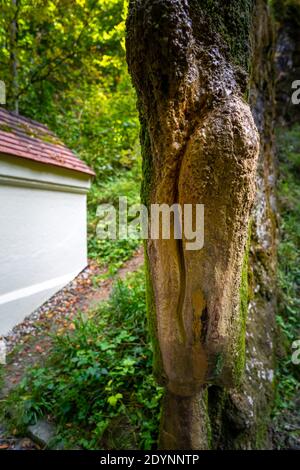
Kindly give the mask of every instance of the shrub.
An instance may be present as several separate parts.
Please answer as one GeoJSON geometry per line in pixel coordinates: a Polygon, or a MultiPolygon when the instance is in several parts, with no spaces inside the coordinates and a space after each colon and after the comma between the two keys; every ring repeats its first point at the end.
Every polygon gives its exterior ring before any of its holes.
{"type": "Polygon", "coordinates": [[[131,448],[150,449],[155,445],[158,428],[160,402],[162,391],[154,382],[152,374],[152,354],[146,330],[145,291],[143,272],[138,272],[124,281],[118,280],[114,287],[109,302],[100,304],[96,311],[88,316],[79,315],[75,322],[75,329],[60,336],[54,337],[54,345],[44,366],[30,369],[18,388],[11,395],[6,404],[13,408],[13,414],[18,416],[19,424],[26,425],[34,422],[43,415],[49,415],[57,422],[59,434],[70,448],[76,444],[88,449],[124,449],[131,448]]]}

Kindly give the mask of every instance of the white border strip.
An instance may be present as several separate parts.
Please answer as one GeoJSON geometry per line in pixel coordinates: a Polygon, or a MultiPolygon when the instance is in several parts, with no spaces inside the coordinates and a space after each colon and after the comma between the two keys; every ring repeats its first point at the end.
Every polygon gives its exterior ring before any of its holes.
{"type": "Polygon", "coordinates": [[[0,184],[12,186],[23,187],[37,189],[50,190],[54,191],[67,192],[71,193],[86,194],[89,190],[88,186],[87,188],[69,185],[56,183],[46,182],[41,181],[15,177],[9,176],[5,176],[0,174],[0,184]]]}
{"type": "Polygon", "coordinates": [[[78,275],[81,269],[63,276],[59,277],[37,284],[24,288],[20,289],[4,294],[0,296],[0,305],[6,304],[10,302],[18,300],[22,298],[29,297],[41,292],[46,291],[50,289],[61,287],[61,288],[66,285],[78,275]]]}

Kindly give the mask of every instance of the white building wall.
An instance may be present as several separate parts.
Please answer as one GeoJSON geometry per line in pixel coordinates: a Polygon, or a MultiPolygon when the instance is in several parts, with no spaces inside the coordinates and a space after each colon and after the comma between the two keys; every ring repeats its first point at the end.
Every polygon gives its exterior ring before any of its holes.
{"type": "Polygon", "coordinates": [[[0,157],[0,335],[6,334],[11,328],[42,304],[71,280],[87,265],[86,204],[86,192],[90,185],[89,177],[73,171],[57,169],[45,165],[27,161],[14,157],[0,157]]]}

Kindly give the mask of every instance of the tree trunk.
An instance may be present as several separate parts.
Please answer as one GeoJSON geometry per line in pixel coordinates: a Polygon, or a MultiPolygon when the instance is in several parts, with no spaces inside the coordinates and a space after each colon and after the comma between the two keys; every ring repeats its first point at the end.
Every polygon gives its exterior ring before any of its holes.
{"type": "MultiPolygon", "coordinates": [[[[252,397],[251,373],[244,376],[249,257],[265,255],[265,246],[272,251],[274,246],[274,228],[269,204],[271,189],[266,187],[266,180],[272,168],[272,141],[268,118],[261,124],[262,117],[272,109],[272,86],[263,105],[260,100],[271,58],[263,56],[266,50],[272,55],[272,35],[265,1],[237,0],[231,2],[186,0],[131,0],[127,24],[127,61],[137,91],[141,126],[141,140],[143,156],[143,175],[142,202],[148,204],[181,204],[205,204],[204,247],[200,250],[187,250],[187,239],[149,239],[145,245],[148,270],[148,309],[155,354],[155,373],[158,380],[166,389],[161,422],[160,447],[164,449],[205,449],[212,446],[226,448],[245,448],[254,446],[259,432],[261,441],[265,440],[265,427],[256,428],[251,421],[255,411],[246,409],[257,399],[252,397]],[[262,194],[258,197],[252,225],[250,219],[257,180],[262,194]],[[263,228],[263,240],[256,239],[263,228]]],[[[256,317],[247,329],[260,327],[255,335],[261,332],[267,317],[271,326],[274,316],[264,296],[259,306],[253,301],[252,310],[258,309],[263,314],[258,326],[256,317]]],[[[257,411],[267,416],[266,397],[270,390],[264,385],[257,411]]],[[[259,353],[261,338],[255,338],[255,344],[259,353]]],[[[252,284],[262,275],[254,272],[252,284]]],[[[263,354],[270,354],[270,349],[263,346],[263,354]]],[[[269,274],[268,260],[262,260],[269,274]]],[[[267,290],[274,287],[270,281],[267,290]]]]}

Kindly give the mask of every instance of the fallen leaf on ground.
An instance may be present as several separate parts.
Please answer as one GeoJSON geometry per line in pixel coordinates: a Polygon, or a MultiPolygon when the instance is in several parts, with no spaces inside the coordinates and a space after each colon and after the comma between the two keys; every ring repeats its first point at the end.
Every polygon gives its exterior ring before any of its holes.
{"type": "Polygon", "coordinates": [[[9,448],[9,444],[1,444],[0,447],[0,449],[5,449],[9,448]]]}

